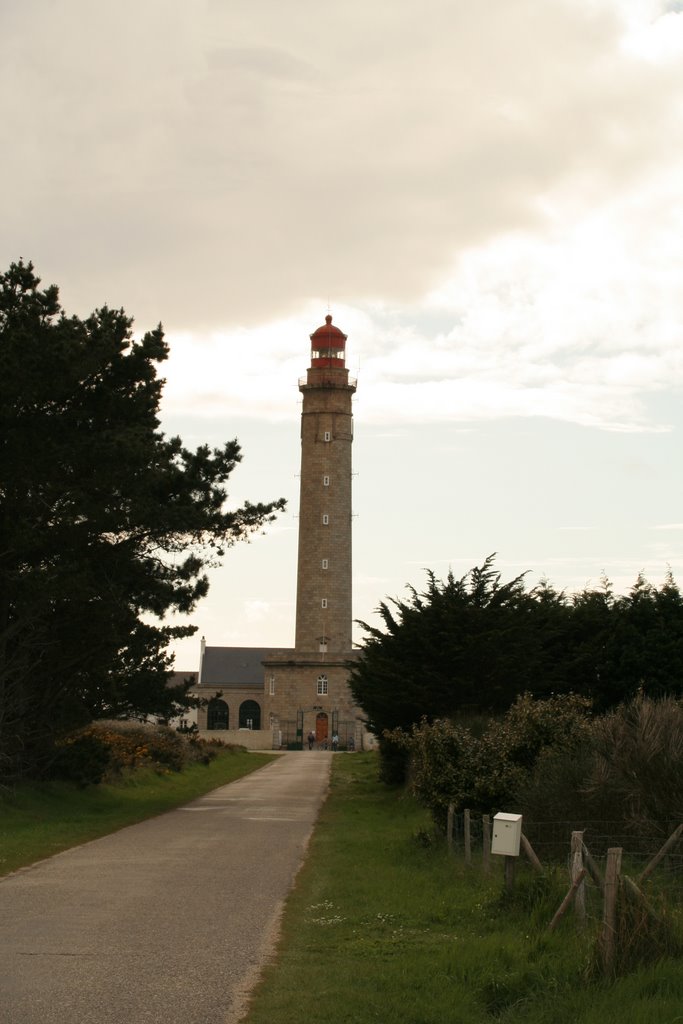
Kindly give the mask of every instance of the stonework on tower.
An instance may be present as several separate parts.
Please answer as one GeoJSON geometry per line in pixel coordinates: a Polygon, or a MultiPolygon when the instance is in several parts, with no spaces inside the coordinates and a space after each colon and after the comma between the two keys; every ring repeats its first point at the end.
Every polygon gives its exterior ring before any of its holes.
{"type": "Polygon", "coordinates": [[[328,315],[326,324],[311,335],[311,364],[306,377],[298,384],[303,396],[301,424],[301,471],[295,649],[302,652],[320,650],[323,645],[329,654],[348,653],[351,649],[352,607],[352,510],[351,501],[352,467],[351,450],[353,437],[352,414],[352,397],[356,389],[356,381],[350,381],[345,364],[345,335],[331,323],[332,318],[328,315]]]}
{"type": "Polygon", "coordinates": [[[303,398],[301,418],[301,458],[295,634],[294,648],[279,650],[268,648],[205,648],[202,653],[208,671],[204,680],[200,666],[199,694],[209,685],[215,691],[214,708],[199,714],[199,726],[212,728],[210,722],[256,721],[253,707],[256,685],[247,686],[247,664],[262,664],[264,671],[258,702],[260,733],[272,731],[272,745],[298,749],[305,745],[330,746],[335,735],[340,749],[360,749],[364,735],[359,709],[354,706],[348,685],[349,664],[356,657],[352,647],[352,452],[353,432],[352,399],[357,387],[346,366],[346,336],[327,315],[325,323],[310,335],[310,365],[298,385],[303,398]],[[227,678],[235,664],[244,665],[239,683],[227,678]],[[238,707],[250,706],[250,719],[238,707]],[[234,708],[230,708],[230,695],[234,694],[234,708]]]}
{"type": "Polygon", "coordinates": [[[301,466],[295,644],[294,650],[266,659],[265,665],[275,691],[270,700],[270,712],[288,736],[296,713],[296,734],[313,732],[320,743],[320,737],[351,730],[357,716],[348,688],[348,663],[352,658],[352,398],[357,387],[345,364],[347,338],[328,315],[325,323],[311,335],[310,363],[306,376],[298,382],[303,398],[301,421],[301,466]]]}

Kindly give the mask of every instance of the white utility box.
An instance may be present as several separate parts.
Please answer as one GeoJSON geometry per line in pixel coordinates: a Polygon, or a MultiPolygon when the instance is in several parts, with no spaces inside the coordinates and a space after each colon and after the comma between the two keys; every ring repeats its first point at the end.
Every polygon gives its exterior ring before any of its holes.
{"type": "Polygon", "coordinates": [[[522,827],[522,814],[498,813],[493,817],[493,831],[491,847],[491,853],[509,856],[519,856],[522,827]]]}

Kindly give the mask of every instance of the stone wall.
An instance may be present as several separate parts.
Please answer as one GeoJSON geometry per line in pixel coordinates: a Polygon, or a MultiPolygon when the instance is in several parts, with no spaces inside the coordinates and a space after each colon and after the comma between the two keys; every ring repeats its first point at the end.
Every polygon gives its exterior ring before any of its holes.
{"type": "Polygon", "coordinates": [[[200,729],[198,734],[201,738],[209,741],[218,740],[225,744],[242,746],[249,750],[272,750],[274,746],[274,739],[272,730],[250,730],[246,729],[232,730],[204,730],[200,729]]]}

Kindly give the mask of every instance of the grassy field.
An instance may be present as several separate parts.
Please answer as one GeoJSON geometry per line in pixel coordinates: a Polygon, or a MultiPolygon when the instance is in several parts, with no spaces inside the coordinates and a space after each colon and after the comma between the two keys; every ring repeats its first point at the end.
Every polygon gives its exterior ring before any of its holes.
{"type": "Polygon", "coordinates": [[[567,888],[564,870],[540,878],[521,871],[512,897],[504,897],[500,862],[490,881],[447,854],[441,842],[429,845],[430,826],[425,814],[410,799],[377,783],[374,756],[335,757],[331,792],[311,843],[310,853],[286,909],[279,952],[257,989],[245,1024],[293,1024],[307,1018],[319,1024],[385,1024],[578,1024],[671,1024],[683,1022],[683,962],[670,959],[609,984],[586,980],[593,952],[593,932],[580,934],[570,916],[551,937],[543,933],[567,888]]]}
{"type": "Polygon", "coordinates": [[[14,794],[0,797],[0,876],[66,849],[179,806],[255,770],[270,761],[274,755],[225,750],[207,765],[195,763],[179,773],[159,774],[151,769],[138,770],[113,785],[101,785],[80,789],[71,784],[54,782],[21,787],[14,794]]]}

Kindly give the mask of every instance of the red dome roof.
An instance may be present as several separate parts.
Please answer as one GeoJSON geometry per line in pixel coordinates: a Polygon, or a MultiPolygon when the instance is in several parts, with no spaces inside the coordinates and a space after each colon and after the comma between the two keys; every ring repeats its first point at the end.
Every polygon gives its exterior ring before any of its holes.
{"type": "Polygon", "coordinates": [[[325,325],[320,326],[310,337],[315,347],[343,347],[347,337],[340,329],[332,324],[332,316],[328,314],[325,318],[325,325]]]}

